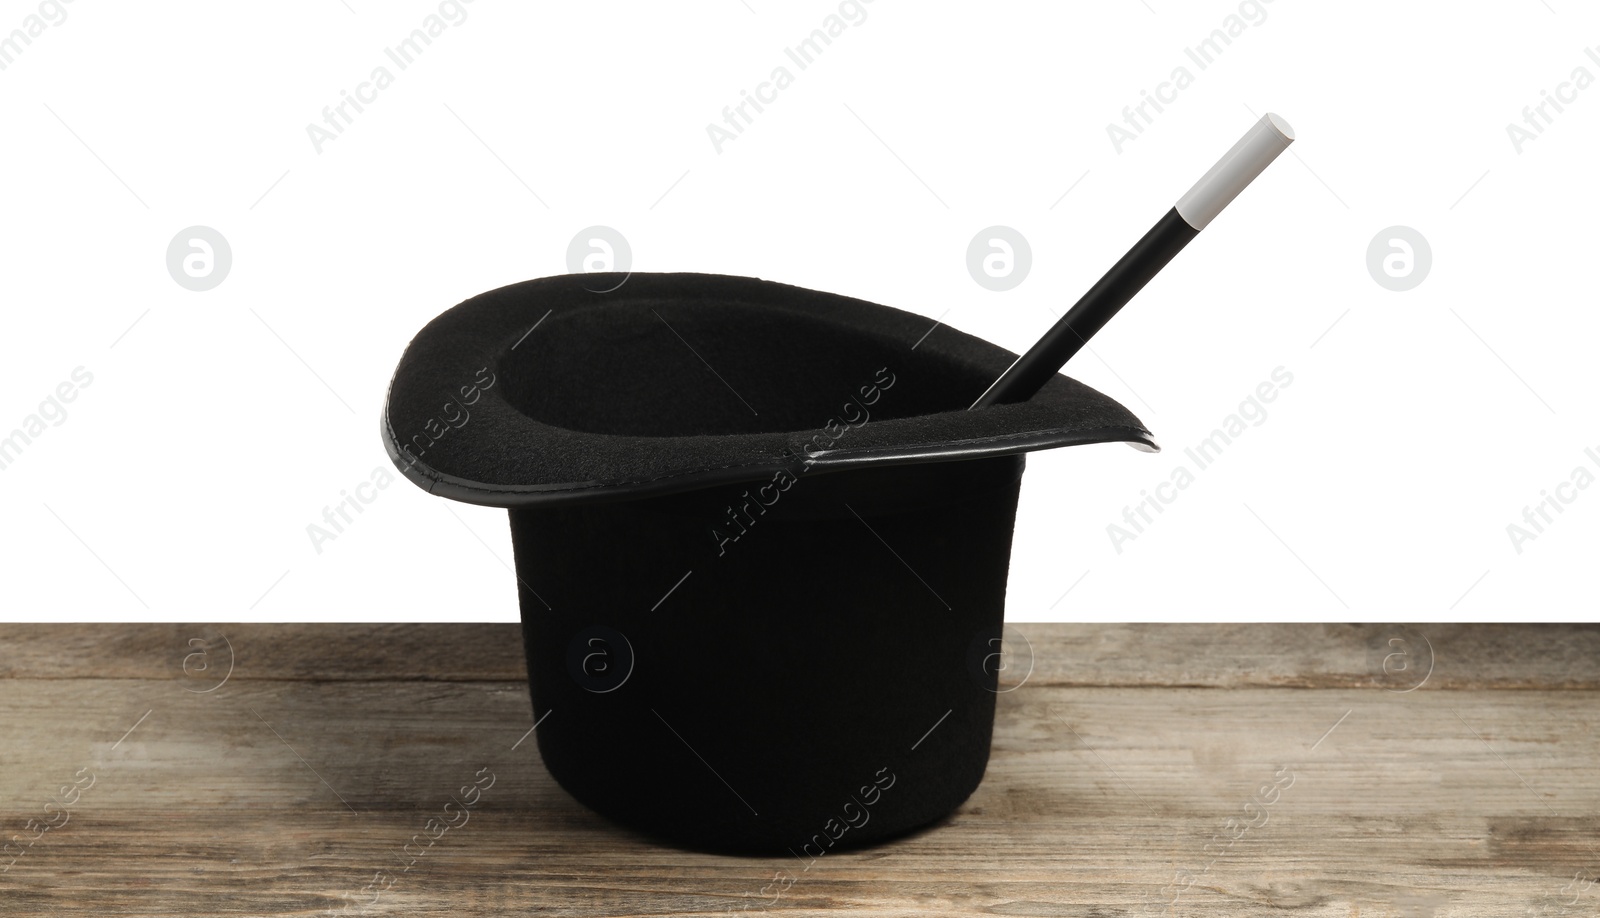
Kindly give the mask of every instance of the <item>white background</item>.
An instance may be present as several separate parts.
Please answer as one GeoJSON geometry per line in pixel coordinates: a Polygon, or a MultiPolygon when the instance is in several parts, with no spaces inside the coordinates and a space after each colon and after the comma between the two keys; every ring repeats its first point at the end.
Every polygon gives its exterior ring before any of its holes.
{"type": "MultiPolygon", "coordinates": [[[[1584,491],[1519,554],[1506,529],[1600,448],[1596,411],[1595,158],[1600,88],[1588,88],[1518,153],[1505,127],[1590,60],[1584,44],[1600,44],[1600,14],[1571,0],[1452,4],[1276,1],[1203,72],[1183,54],[1240,9],[1238,3],[1114,0],[1093,4],[931,4],[878,0],[804,72],[783,55],[839,7],[835,3],[533,4],[478,0],[320,154],[305,132],[438,4],[310,0],[251,6],[80,0],[0,72],[4,178],[0,436],[17,426],[79,365],[94,375],[67,412],[0,472],[0,608],[7,619],[516,620],[505,513],[437,500],[399,479],[318,554],[305,527],[387,461],[377,432],[384,387],[407,340],[431,317],[473,293],[564,270],[568,241],[590,224],[614,226],[632,243],[634,270],[719,272],[771,278],[908,309],[1022,351],[1264,111],[1282,112],[1300,139],[1068,368],[1133,409],[1168,449],[1152,456],[1112,444],[1035,454],[1029,461],[1011,571],[1009,619],[1550,619],[1592,615],[1600,487],[1584,491]],[[1295,380],[1243,436],[1119,554],[1106,531],[1280,365],[1295,380]],[[1033,271],[1010,292],[984,291],[965,272],[968,241],[994,223],[1014,227],[1032,243],[1033,271]],[[189,292],[167,275],[165,249],[180,228],[214,226],[232,243],[232,273],[213,291],[189,292]],[[1365,267],[1368,242],[1394,224],[1415,227],[1432,244],[1432,273],[1410,292],[1382,289],[1365,267]],[[1182,64],[1195,81],[1119,154],[1105,128],[1182,64]],[[705,128],[783,64],[795,81],[719,154],[705,128]]],[[[20,26],[38,3],[0,2],[0,31],[20,26]]]]}

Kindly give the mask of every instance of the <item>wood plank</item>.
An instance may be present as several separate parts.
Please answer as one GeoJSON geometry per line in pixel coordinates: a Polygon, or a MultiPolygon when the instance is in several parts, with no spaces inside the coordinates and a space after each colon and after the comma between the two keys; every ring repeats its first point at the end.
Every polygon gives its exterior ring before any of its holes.
{"type": "Polygon", "coordinates": [[[203,688],[211,676],[196,669],[201,662],[220,667],[233,658],[233,678],[277,680],[371,680],[509,681],[527,678],[519,624],[138,624],[98,623],[75,625],[0,624],[0,679],[102,678],[183,680],[203,688]],[[207,659],[190,658],[195,653],[207,654],[207,659]]]}
{"type": "Polygon", "coordinates": [[[1600,689],[1600,627],[1588,624],[1526,625],[1488,624],[1312,624],[1290,623],[1211,624],[1022,624],[1012,626],[1039,646],[1032,678],[1053,685],[1118,686],[1272,686],[1302,688],[1376,688],[1402,690],[1416,686],[1424,675],[1432,689],[1519,689],[1564,688],[1600,689]]]}
{"type": "MultiPolygon", "coordinates": [[[[472,677],[472,655],[486,644],[465,625],[454,649],[423,641],[417,661],[369,651],[374,632],[354,627],[341,639],[321,625],[274,640],[273,628],[240,629],[237,675],[215,692],[144,659],[160,678],[61,677],[86,664],[59,657],[52,674],[0,682],[0,837],[10,838],[82,769],[95,776],[60,829],[48,832],[0,878],[0,915],[319,915],[357,902],[378,869],[394,878],[362,914],[451,915],[702,915],[770,911],[809,917],[844,908],[867,915],[1277,914],[1286,907],[1308,915],[1595,915],[1600,891],[1582,880],[1600,874],[1600,705],[1594,691],[1532,688],[1568,679],[1543,660],[1531,676],[1503,670],[1499,688],[1467,687],[1482,674],[1453,673],[1444,653],[1423,688],[1402,694],[1375,683],[1305,690],[1275,685],[1160,687],[1123,675],[1115,686],[1054,684],[1043,664],[1021,689],[1001,695],[991,768],[980,789],[947,823],[885,847],[826,855],[807,871],[797,860],[719,857],[659,846],[613,827],[568,798],[545,773],[527,731],[531,719],[525,683],[472,677]],[[486,767],[496,779],[467,824],[446,834],[407,872],[403,847],[458,787],[486,767]],[[285,679],[256,667],[292,652],[306,654],[285,679]],[[795,878],[778,901],[763,903],[761,890],[779,870],[795,878]],[[1266,804],[1260,791],[1288,773],[1294,779],[1266,804]],[[326,670],[311,667],[340,653],[356,657],[326,670]],[[1178,870],[1194,881],[1171,902],[1178,870]]],[[[1117,647],[1150,647],[1140,629],[1026,626],[1039,663],[1076,656],[1074,680],[1118,660],[1117,647]]],[[[1232,651],[1253,627],[1219,630],[1198,653],[1231,658],[1236,680],[1258,682],[1316,648],[1232,651]]],[[[1352,649],[1372,639],[1337,627],[1326,641],[1346,654],[1307,680],[1359,675],[1352,649]]],[[[1446,647],[1547,646],[1552,638],[1511,633],[1440,642],[1446,647]]],[[[159,656],[188,626],[146,631],[126,652],[159,656]]],[[[1146,669],[1170,680],[1192,677],[1163,649],[1146,669]]],[[[43,672],[42,637],[22,669],[43,672]]],[[[88,637],[56,648],[87,648],[88,637]]]]}
{"type": "MultiPolygon", "coordinates": [[[[1600,626],[1582,625],[1235,624],[1126,625],[1069,623],[1024,623],[1011,626],[1034,644],[1032,680],[1053,685],[1120,686],[1272,686],[1310,688],[1406,688],[1419,670],[1384,672],[1404,661],[1391,655],[1407,653],[1409,667],[1435,660],[1429,688],[1600,688],[1600,626]]],[[[236,679],[507,681],[526,678],[519,625],[512,624],[184,624],[0,625],[0,678],[117,678],[178,679],[203,687],[207,675],[183,670],[194,640],[209,641],[224,662],[232,645],[236,679]]]]}

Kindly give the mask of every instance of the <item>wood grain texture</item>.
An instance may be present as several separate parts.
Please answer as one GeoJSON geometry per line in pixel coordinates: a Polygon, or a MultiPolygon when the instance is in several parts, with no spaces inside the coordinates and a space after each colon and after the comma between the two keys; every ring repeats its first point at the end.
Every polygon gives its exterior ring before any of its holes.
{"type": "Polygon", "coordinates": [[[44,833],[0,878],[0,915],[329,915],[621,915],[828,914],[841,909],[866,915],[1199,915],[1592,916],[1599,913],[1600,685],[1595,629],[1560,626],[1017,626],[1032,648],[1033,674],[1000,697],[990,771],[977,793],[944,824],[878,848],[829,854],[817,861],[712,856],[657,845],[614,827],[566,797],[538,761],[515,626],[84,626],[0,626],[0,840],[28,836],[27,821],[63,818],[46,804],[63,787],[93,776],[59,827],[44,833]],[[463,786],[493,775],[469,819],[414,859],[405,847],[463,786]],[[381,870],[390,881],[363,893],[381,870]]]}

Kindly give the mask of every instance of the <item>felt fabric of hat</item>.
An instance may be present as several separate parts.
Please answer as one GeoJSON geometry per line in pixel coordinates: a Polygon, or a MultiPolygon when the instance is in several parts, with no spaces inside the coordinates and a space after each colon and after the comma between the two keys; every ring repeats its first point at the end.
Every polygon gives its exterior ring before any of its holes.
{"type": "MultiPolygon", "coordinates": [[[[472,298],[432,320],[406,348],[391,382],[381,430],[388,454],[409,479],[437,496],[509,509],[538,746],[550,774],[577,799],[620,824],[665,840],[710,850],[791,853],[806,859],[905,833],[949,814],[979,785],[988,758],[1012,530],[1026,451],[1115,440],[1154,450],[1154,438],[1129,410],[1089,387],[1058,374],[1028,401],[966,410],[1017,355],[921,316],[869,302],[757,279],[712,274],[560,275],[516,284],[472,298]]],[[[495,610],[440,610],[472,617],[495,610]]]]}

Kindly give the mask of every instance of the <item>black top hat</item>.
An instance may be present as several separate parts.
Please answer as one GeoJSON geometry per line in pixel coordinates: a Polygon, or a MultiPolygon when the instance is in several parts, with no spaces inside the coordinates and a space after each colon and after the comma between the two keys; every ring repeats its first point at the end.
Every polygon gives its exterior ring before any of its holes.
{"type": "Polygon", "coordinates": [[[967,410],[1017,356],[980,339],[891,307],[757,279],[695,274],[588,274],[531,280],[476,296],[435,318],[409,343],[391,382],[383,423],[384,445],[407,477],[433,494],[509,510],[539,747],[550,773],[579,800],[626,826],[703,848],[792,853],[805,858],[905,832],[946,815],[978,786],[988,758],[1007,567],[1025,451],[1116,440],[1153,450],[1153,437],[1127,408],[1087,386],[1058,374],[1028,401],[967,410]]]}

